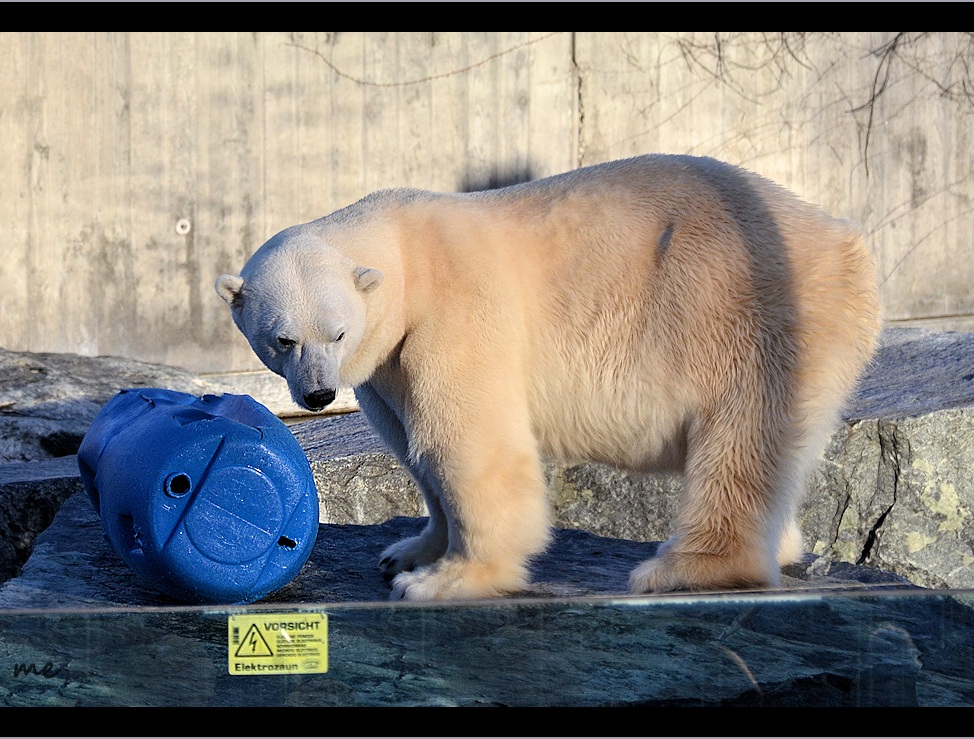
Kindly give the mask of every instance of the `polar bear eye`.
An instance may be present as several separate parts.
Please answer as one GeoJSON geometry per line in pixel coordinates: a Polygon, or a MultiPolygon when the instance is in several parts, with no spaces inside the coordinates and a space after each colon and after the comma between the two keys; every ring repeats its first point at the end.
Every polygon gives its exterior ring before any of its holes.
{"type": "Polygon", "coordinates": [[[287,349],[294,346],[296,343],[295,341],[286,337],[281,336],[277,338],[277,342],[282,348],[287,349]]]}
{"type": "Polygon", "coordinates": [[[335,339],[335,342],[339,342],[343,340],[345,336],[345,332],[341,331],[337,336],[335,339]]]}

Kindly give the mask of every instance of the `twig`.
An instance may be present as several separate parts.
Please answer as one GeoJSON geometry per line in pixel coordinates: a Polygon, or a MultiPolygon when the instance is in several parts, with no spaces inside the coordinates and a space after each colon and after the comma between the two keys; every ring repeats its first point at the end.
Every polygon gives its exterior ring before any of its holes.
{"type": "Polygon", "coordinates": [[[300,44],[292,43],[285,45],[297,48],[317,56],[331,69],[339,76],[360,85],[376,87],[399,87],[419,84],[464,73],[488,63],[498,58],[533,44],[546,40],[563,32],[552,32],[538,38],[527,41],[492,55],[474,64],[462,68],[439,74],[402,82],[375,82],[358,78],[344,72],[336,66],[319,51],[300,44]]]}

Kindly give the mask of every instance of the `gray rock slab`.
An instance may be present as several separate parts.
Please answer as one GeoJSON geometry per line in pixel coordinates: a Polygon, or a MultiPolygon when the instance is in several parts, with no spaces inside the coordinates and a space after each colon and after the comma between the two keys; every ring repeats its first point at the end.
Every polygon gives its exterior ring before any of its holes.
{"type": "MultiPolygon", "coordinates": [[[[969,471],[974,465],[974,334],[887,328],[878,355],[863,380],[813,479],[799,517],[809,551],[826,559],[872,565],[907,576],[917,584],[932,587],[964,588],[974,586],[974,491],[969,471]]],[[[359,412],[296,423],[290,427],[308,455],[317,484],[322,523],[376,524],[395,516],[425,516],[425,504],[407,473],[385,448],[359,412]]],[[[94,359],[55,355],[16,355],[0,354],[13,373],[0,388],[0,421],[36,414],[49,425],[21,448],[41,449],[54,432],[79,440],[83,425],[120,386],[152,385],[198,393],[214,391],[178,370],[169,377],[159,368],[107,358],[94,359]],[[85,379],[93,364],[100,380],[85,379]],[[58,421],[63,410],[68,423],[58,421]]],[[[547,466],[555,524],[562,528],[577,528],[608,537],[657,542],[668,537],[682,486],[679,475],[632,475],[601,465],[547,466]]],[[[4,577],[21,567],[35,534],[50,521],[50,506],[37,505],[38,516],[24,516],[24,508],[34,496],[57,503],[77,488],[71,479],[39,473],[32,489],[22,468],[14,484],[5,483],[11,465],[0,465],[0,523],[11,532],[0,549],[0,572],[4,577]]]]}
{"type": "MultiPolygon", "coordinates": [[[[799,514],[807,550],[832,560],[868,564],[906,576],[919,585],[941,588],[974,588],[974,445],[974,333],[930,332],[917,329],[887,329],[877,356],[862,381],[815,474],[799,514]]],[[[400,464],[386,451],[359,413],[300,423],[291,428],[308,453],[318,487],[323,522],[378,523],[393,515],[426,515],[423,499],[400,464]]],[[[679,475],[635,475],[596,463],[571,466],[551,464],[547,468],[555,525],[564,528],[578,528],[605,536],[645,541],[665,540],[669,535],[683,485],[679,475]]]]}
{"type": "Polygon", "coordinates": [[[218,386],[203,380],[195,374],[181,369],[113,357],[86,357],[70,354],[42,353],[18,353],[0,349],[0,464],[52,459],[76,453],[84,435],[100,408],[121,389],[135,387],[160,387],[198,395],[220,391],[218,386]]]}
{"type": "MultiPolygon", "coordinates": [[[[78,493],[67,498],[52,523],[36,540],[33,553],[19,574],[0,587],[0,609],[71,608],[97,606],[171,606],[180,603],[149,586],[121,561],[105,538],[101,522],[85,493],[78,493]]],[[[425,522],[422,518],[398,516],[377,525],[321,524],[309,562],[288,586],[265,599],[264,603],[338,603],[387,601],[390,589],[377,566],[382,549],[403,537],[418,534],[425,522]]],[[[626,594],[629,571],[641,561],[652,556],[659,544],[606,538],[578,530],[557,530],[554,544],[532,564],[533,584],[517,597],[579,597],[626,594]]],[[[789,568],[785,583],[792,588],[912,587],[907,579],[871,568],[828,563],[810,554],[802,564],[789,568]]]]}
{"type": "Polygon", "coordinates": [[[182,607],[141,582],[110,550],[88,499],[82,493],[68,498],[50,527],[37,538],[35,552],[21,574],[0,588],[0,664],[49,665],[56,679],[22,678],[0,670],[0,705],[161,706],[849,706],[945,706],[974,704],[974,685],[968,667],[974,657],[974,599],[919,589],[892,574],[850,565],[838,566],[811,555],[787,577],[785,591],[637,598],[622,596],[629,568],[654,552],[656,544],[609,539],[578,530],[558,530],[552,548],[534,564],[535,586],[518,597],[463,604],[393,604],[376,566],[377,554],[392,541],[420,530],[422,520],[401,516],[374,526],[322,524],[310,562],[291,584],[256,606],[274,612],[310,609],[328,613],[329,669],[326,674],[248,678],[227,675],[227,609],[182,607]]]}
{"type": "Polygon", "coordinates": [[[118,559],[102,536],[101,524],[82,492],[72,449],[101,405],[122,387],[154,386],[200,393],[221,391],[182,374],[141,373],[122,360],[96,360],[101,380],[87,378],[92,359],[42,355],[0,356],[7,383],[0,386],[0,423],[5,421],[6,459],[46,459],[38,462],[0,464],[0,575],[17,574],[0,587],[0,665],[34,664],[60,671],[61,680],[0,670],[0,705],[436,705],[847,706],[973,705],[974,691],[968,668],[974,658],[972,596],[959,588],[970,587],[973,533],[971,470],[974,335],[892,329],[824,458],[801,516],[809,551],[800,565],[787,569],[780,592],[637,598],[623,595],[629,570],[667,536],[680,488],[679,477],[629,475],[598,465],[547,468],[558,529],[552,547],[534,563],[534,584],[523,594],[484,605],[391,605],[375,562],[384,546],[422,526],[423,502],[405,471],[385,450],[360,414],[327,417],[291,426],[312,462],[323,520],[311,560],[293,582],[258,607],[289,609],[329,603],[333,668],[324,676],[289,676],[274,682],[226,675],[226,622],[220,611],[183,608],[144,583],[118,559]],[[955,588],[947,593],[907,586],[906,578],[918,585],[955,588]]]}
{"type": "Polygon", "coordinates": [[[37,462],[0,465],[0,549],[0,583],[17,574],[30,555],[36,535],[48,527],[67,498],[83,489],[75,456],[37,462]]]}
{"type": "Polygon", "coordinates": [[[955,408],[971,408],[974,404],[974,333],[951,331],[938,332],[911,328],[887,328],[882,332],[880,349],[861,380],[845,414],[848,419],[887,418],[903,418],[955,408]]]}
{"type": "MultiPolygon", "coordinates": [[[[104,404],[122,389],[134,387],[158,387],[198,395],[259,389],[261,385],[248,373],[242,382],[236,384],[231,376],[206,379],[183,369],[114,357],[84,357],[72,354],[11,352],[0,348],[0,583],[16,574],[29,555],[34,537],[50,524],[59,507],[69,495],[81,489],[75,454],[91,423],[104,404]]],[[[343,407],[349,407],[346,396],[343,407]]]]}
{"type": "Polygon", "coordinates": [[[957,332],[932,333],[916,329],[886,330],[882,349],[861,384],[843,426],[838,429],[811,482],[811,491],[800,513],[807,549],[828,558],[868,564],[900,573],[921,586],[940,588],[974,588],[974,421],[974,334],[957,332]]]}

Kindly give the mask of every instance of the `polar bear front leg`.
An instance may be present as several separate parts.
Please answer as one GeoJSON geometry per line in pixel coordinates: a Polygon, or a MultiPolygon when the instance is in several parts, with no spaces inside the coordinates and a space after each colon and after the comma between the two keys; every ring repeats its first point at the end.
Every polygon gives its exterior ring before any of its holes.
{"type": "MultiPolygon", "coordinates": [[[[379,566],[385,579],[391,579],[401,573],[431,564],[441,558],[448,548],[448,522],[437,497],[426,492],[426,486],[418,483],[423,493],[429,513],[427,524],[419,535],[403,539],[387,547],[382,553],[379,566]]],[[[420,476],[413,474],[414,480],[420,476]]]]}
{"type": "Polygon", "coordinates": [[[544,549],[549,540],[549,511],[540,458],[517,447],[497,445],[491,454],[478,455],[481,459],[464,463],[458,460],[444,468],[442,480],[444,512],[448,520],[449,544],[445,555],[434,563],[399,573],[393,580],[391,599],[420,600],[459,600],[487,598],[522,591],[529,582],[528,563],[531,557],[544,549]]]}
{"type": "MultiPolygon", "coordinates": [[[[448,544],[448,522],[439,499],[440,494],[435,477],[431,475],[425,465],[412,460],[408,453],[408,443],[405,428],[385,396],[395,390],[386,384],[384,393],[377,384],[367,383],[356,389],[356,396],[360,406],[373,428],[394,453],[402,465],[407,469],[423,496],[429,515],[427,524],[419,535],[401,540],[385,549],[381,556],[379,567],[385,578],[391,579],[400,573],[433,563],[446,552],[448,544]]],[[[402,405],[402,397],[396,397],[394,402],[402,405]]],[[[382,372],[377,372],[377,379],[382,379],[382,372]]]]}
{"type": "Polygon", "coordinates": [[[398,573],[393,580],[391,598],[409,600],[480,599],[523,590],[528,582],[528,561],[547,546],[550,536],[550,514],[541,456],[530,413],[529,384],[523,352],[529,341],[519,312],[519,286],[504,269],[484,275],[458,274],[449,294],[451,304],[431,310],[409,332],[399,355],[404,400],[402,416],[407,427],[409,458],[423,465],[426,484],[441,505],[448,534],[447,550],[436,562],[398,573]]]}

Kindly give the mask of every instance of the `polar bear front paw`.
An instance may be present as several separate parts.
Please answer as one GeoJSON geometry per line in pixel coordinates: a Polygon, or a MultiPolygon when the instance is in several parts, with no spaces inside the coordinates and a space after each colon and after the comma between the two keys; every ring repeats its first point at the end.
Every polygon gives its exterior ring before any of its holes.
{"type": "Polygon", "coordinates": [[[769,568],[759,556],[702,554],[680,551],[678,547],[661,548],[662,554],[643,562],[632,571],[629,581],[632,594],[681,590],[699,591],[764,587],[778,584],[778,567],[769,568]]]}
{"type": "Polygon", "coordinates": [[[390,599],[417,601],[478,599],[513,593],[524,589],[527,584],[527,572],[525,566],[508,563],[480,563],[452,557],[413,571],[402,572],[393,579],[390,599]]]}
{"type": "Polygon", "coordinates": [[[379,565],[385,579],[391,579],[401,573],[419,568],[434,563],[443,555],[446,549],[446,542],[425,532],[417,536],[404,539],[388,547],[382,554],[379,565]]]}

